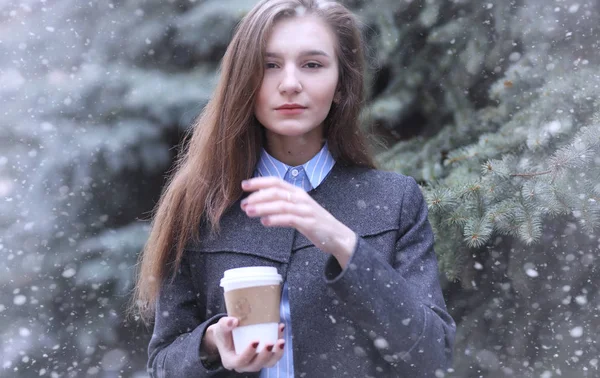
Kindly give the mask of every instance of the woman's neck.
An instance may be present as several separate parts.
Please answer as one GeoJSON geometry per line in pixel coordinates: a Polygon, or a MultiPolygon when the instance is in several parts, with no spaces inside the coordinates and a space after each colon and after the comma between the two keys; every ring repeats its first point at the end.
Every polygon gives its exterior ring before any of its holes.
{"type": "Polygon", "coordinates": [[[317,134],[297,136],[283,136],[267,132],[266,139],[266,144],[264,147],[269,154],[281,162],[290,166],[298,166],[307,162],[317,154],[322,148],[325,142],[322,136],[317,134]]]}

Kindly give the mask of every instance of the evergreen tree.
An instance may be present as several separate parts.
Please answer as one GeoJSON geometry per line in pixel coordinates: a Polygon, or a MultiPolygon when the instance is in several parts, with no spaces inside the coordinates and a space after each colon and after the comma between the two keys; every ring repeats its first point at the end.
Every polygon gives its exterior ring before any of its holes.
{"type": "MultiPolygon", "coordinates": [[[[598,307],[598,272],[591,263],[598,258],[600,155],[600,130],[599,9],[596,3],[552,3],[536,1],[475,3],[477,2],[429,2],[423,9],[447,8],[420,38],[426,42],[416,51],[410,51],[410,64],[396,65],[401,88],[411,87],[412,101],[409,106],[402,95],[394,97],[395,87],[386,87],[372,103],[372,116],[399,137],[411,133],[411,122],[424,120],[427,127],[418,137],[395,143],[379,155],[379,162],[386,168],[416,177],[424,188],[436,237],[436,248],[442,274],[462,285],[447,285],[447,301],[459,325],[457,339],[454,371],[447,375],[458,377],[549,377],[557,375],[591,377],[598,374],[598,352],[593,335],[600,322],[586,310],[598,307]]],[[[422,30],[419,18],[399,28],[422,30]]],[[[398,61],[389,60],[385,64],[391,66],[398,61]]]]}

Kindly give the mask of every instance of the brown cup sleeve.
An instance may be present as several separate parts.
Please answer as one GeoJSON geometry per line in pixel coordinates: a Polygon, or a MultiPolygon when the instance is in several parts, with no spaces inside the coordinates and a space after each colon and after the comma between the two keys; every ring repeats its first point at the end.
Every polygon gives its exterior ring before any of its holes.
{"type": "Polygon", "coordinates": [[[226,291],[224,295],[225,297],[226,307],[228,316],[236,317],[239,321],[239,326],[243,326],[256,324],[280,322],[280,313],[279,309],[280,305],[281,293],[280,285],[268,285],[266,286],[258,286],[226,291]]]}

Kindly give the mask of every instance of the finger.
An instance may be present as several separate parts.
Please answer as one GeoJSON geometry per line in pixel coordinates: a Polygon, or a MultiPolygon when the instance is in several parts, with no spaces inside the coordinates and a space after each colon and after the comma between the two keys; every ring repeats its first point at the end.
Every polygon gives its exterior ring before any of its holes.
{"type": "Polygon", "coordinates": [[[310,213],[308,205],[300,204],[296,204],[286,201],[274,201],[249,205],[244,210],[249,217],[256,217],[280,214],[292,214],[300,216],[309,216],[310,213]]]}
{"type": "Polygon", "coordinates": [[[272,358],[275,351],[275,345],[271,343],[266,345],[255,357],[248,365],[242,368],[239,372],[251,372],[260,371],[272,358]]]}
{"type": "Polygon", "coordinates": [[[289,190],[295,189],[295,186],[277,177],[271,176],[266,176],[264,177],[257,177],[242,181],[242,189],[245,191],[254,191],[262,189],[266,189],[272,187],[276,187],[289,190]]]}
{"type": "Polygon", "coordinates": [[[283,339],[284,337],[285,325],[284,323],[280,323],[278,329],[278,339],[283,339]]]}
{"type": "Polygon", "coordinates": [[[305,191],[299,188],[295,187],[292,189],[284,189],[277,187],[271,187],[266,189],[262,189],[251,194],[240,203],[241,208],[245,210],[245,206],[261,203],[274,201],[278,200],[295,203],[304,203],[310,198],[305,191]]]}
{"type": "Polygon", "coordinates": [[[305,230],[309,229],[314,222],[314,220],[307,216],[301,216],[293,214],[274,214],[270,215],[265,215],[261,217],[261,222],[264,226],[275,227],[291,227],[295,228],[299,231],[305,230]]]}
{"type": "MultiPolygon", "coordinates": [[[[255,361],[258,355],[257,350],[260,341],[255,341],[247,346],[245,350],[239,355],[237,355],[232,359],[231,364],[233,367],[228,370],[234,370],[238,372],[247,372],[249,368],[255,361]]],[[[222,364],[224,365],[222,359],[222,364]]]]}
{"type": "Polygon", "coordinates": [[[279,339],[276,343],[272,351],[272,355],[267,362],[266,361],[264,367],[272,367],[276,365],[277,363],[282,357],[285,351],[285,340],[281,339],[279,339]]]}
{"type": "Polygon", "coordinates": [[[238,325],[238,318],[225,316],[219,320],[216,324],[215,330],[214,330],[217,342],[220,342],[225,345],[231,340],[232,342],[231,334],[232,330],[238,325]]]}
{"type": "Polygon", "coordinates": [[[215,325],[214,331],[215,342],[224,367],[231,370],[234,366],[236,355],[233,340],[232,331],[238,324],[237,318],[231,317],[222,317],[215,325]]]}
{"type": "Polygon", "coordinates": [[[240,204],[243,210],[247,205],[249,205],[268,201],[272,201],[278,199],[284,199],[287,195],[278,193],[287,193],[288,191],[283,190],[280,188],[274,187],[270,187],[272,188],[263,189],[255,192],[251,194],[246,198],[242,200],[240,204]]]}

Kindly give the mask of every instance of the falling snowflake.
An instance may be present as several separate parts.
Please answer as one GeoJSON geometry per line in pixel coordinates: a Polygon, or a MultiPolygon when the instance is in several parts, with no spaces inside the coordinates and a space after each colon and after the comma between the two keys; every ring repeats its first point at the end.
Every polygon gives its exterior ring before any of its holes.
{"type": "Polygon", "coordinates": [[[13,302],[16,305],[22,305],[26,303],[27,298],[23,295],[18,295],[14,297],[13,302]]]}
{"type": "Polygon", "coordinates": [[[530,277],[535,278],[539,276],[539,273],[534,269],[530,268],[526,270],[526,274],[530,277]]]}
{"type": "Polygon", "coordinates": [[[389,345],[386,339],[382,338],[383,337],[379,337],[374,340],[374,344],[377,349],[387,349],[389,345]]]}
{"type": "Polygon", "coordinates": [[[578,338],[582,336],[583,334],[583,329],[581,326],[577,326],[570,330],[570,333],[571,337],[576,338],[578,338]]]}

